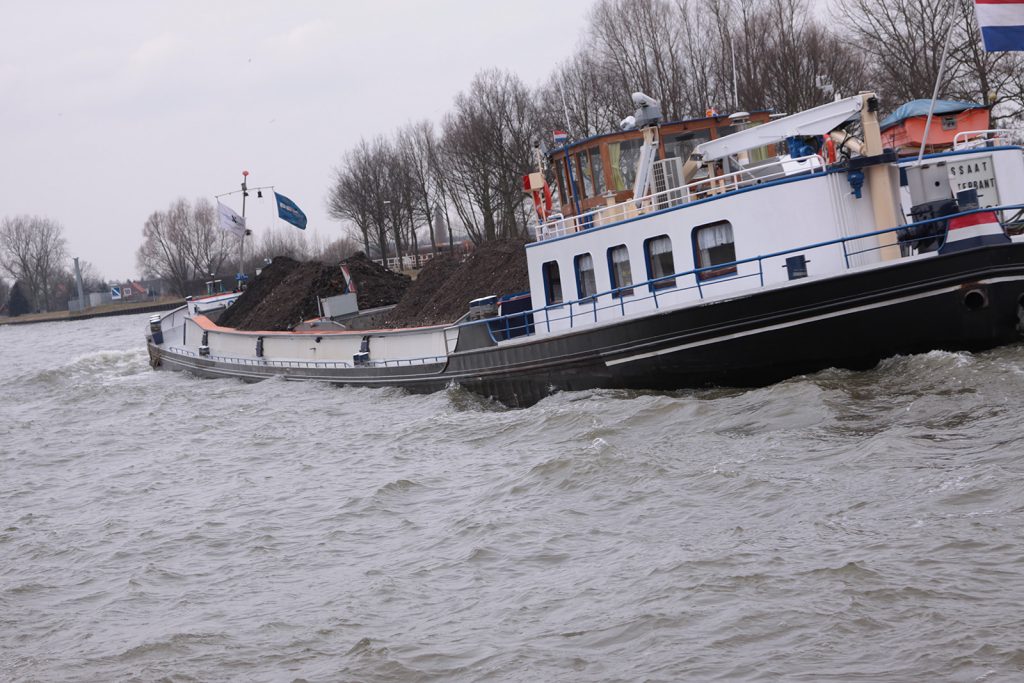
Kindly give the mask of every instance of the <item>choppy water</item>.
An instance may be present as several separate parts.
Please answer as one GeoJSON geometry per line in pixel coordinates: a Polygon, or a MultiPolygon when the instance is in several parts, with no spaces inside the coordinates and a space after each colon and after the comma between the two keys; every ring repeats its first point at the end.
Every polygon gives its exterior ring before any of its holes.
{"type": "Polygon", "coordinates": [[[1021,681],[1024,673],[1024,345],[978,355],[939,353],[891,360],[869,373],[829,371],[753,391],[721,390],[659,394],[588,392],[556,395],[527,410],[508,410],[457,390],[428,396],[273,381],[255,385],[150,371],[142,345],[145,316],[0,328],[0,679],[8,681],[422,681],[1021,681]]]}

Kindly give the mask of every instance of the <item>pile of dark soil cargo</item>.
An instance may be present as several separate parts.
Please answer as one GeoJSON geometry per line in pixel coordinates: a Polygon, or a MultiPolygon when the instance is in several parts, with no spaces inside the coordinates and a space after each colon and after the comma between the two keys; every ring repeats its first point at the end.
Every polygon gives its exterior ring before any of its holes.
{"type": "Polygon", "coordinates": [[[398,305],[387,314],[381,326],[391,328],[452,323],[466,313],[471,300],[485,296],[518,293],[529,289],[528,271],[523,241],[483,242],[462,263],[450,257],[438,257],[428,262],[398,305]]]}
{"type": "MultiPolygon", "coordinates": [[[[286,257],[277,257],[252,281],[246,291],[217,321],[219,325],[245,330],[290,330],[301,322],[319,315],[318,299],[344,293],[345,279],[340,267],[314,262],[301,263],[286,257]]],[[[406,276],[391,272],[358,253],[345,261],[357,289],[357,300],[361,310],[391,305],[399,301],[409,285],[410,279],[406,276]]]]}
{"type": "MultiPolygon", "coordinates": [[[[398,304],[379,320],[375,319],[365,324],[389,328],[443,324],[454,322],[466,313],[471,300],[484,296],[516,293],[529,289],[524,241],[485,242],[463,260],[445,255],[430,260],[411,284],[408,276],[389,271],[360,253],[344,261],[355,284],[360,311],[398,304]]],[[[253,280],[246,291],[217,321],[218,325],[244,330],[290,330],[303,321],[319,316],[318,299],[343,293],[345,281],[341,268],[316,262],[299,262],[286,257],[277,257],[253,280]]]]}

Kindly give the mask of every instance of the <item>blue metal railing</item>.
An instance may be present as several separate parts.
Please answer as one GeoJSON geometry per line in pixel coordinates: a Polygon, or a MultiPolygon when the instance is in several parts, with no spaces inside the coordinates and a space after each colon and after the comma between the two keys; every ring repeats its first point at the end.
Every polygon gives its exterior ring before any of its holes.
{"type": "MultiPolygon", "coordinates": [[[[522,328],[521,318],[532,315],[534,322],[543,319],[544,329],[550,333],[552,324],[566,319],[570,329],[578,325],[581,317],[597,323],[600,311],[618,309],[620,316],[625,317],[627,303],[635,308],[641,303],[652,299],[655,310],[660,308],[659,295],[663,300],[667,294],[677,295],[681,292],[697,290],[699,300],[705,299],[705,290],[719,284],[757,277],[760,288],[764,286],[764,262],[794,254],[837,246],[841,247],[845,269],[850,270],[850,257],[893,247],[898,247],[936,239],[935,234],[909,239],[900,239],[897,244],[878,245],[863,249],[849,250],[848,243],[941,222],[957,217],[989,212],[1024,210],[1024,203],[969,210],[954,214],[905,224],[895,227],[810,244],[733,261],[676,273],[612,289],[570,301],[551,304],[531,310],[483,320],[463,323],[452,327],[458,328],[485,323],[495,343],[511,338],[507,333],[502,340],[495,336],[495,328],[510,327],[509,318],[516,319],[515,325],[522,328]],[[701,277],[706,273],[722,271],[732,269],[736,273],[712,278],[701,277]],[[650,293],[645,296],[631,296],[627,302],[626,294],[645,287],[650,293]],[[740,266],[757,263],[757,272],[740,273],[740,266]],[[679,280],[694,278],[694,284],[680,287],[679,280]],[[658,283],[673,283],[659,288],[658,283]],[[605,300],[611,303],[600,303],[605,300]]],[[[517,336],[527,336],[534,333],[535,327],[531,323],[529,331],[517,336]]]]}

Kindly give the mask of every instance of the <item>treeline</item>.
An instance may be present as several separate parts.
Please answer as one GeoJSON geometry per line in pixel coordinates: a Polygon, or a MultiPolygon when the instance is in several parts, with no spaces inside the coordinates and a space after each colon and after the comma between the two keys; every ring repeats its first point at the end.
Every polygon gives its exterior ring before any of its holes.
{"type": "MultiPolygon", "coordinates": [[[[0,273],[12,279],[13,286],[0,278],[0,310],[5,308],[10,316],[39,311],[50,311],[66,309],[68,300],[77,296],[77,288],[69,260],[62,225],[55,221],[44,217],[23,215],[3,218],[0,222],[0,273]]],[[[87,291],[103,290],[106,286],[90,262],[80,261],[80,268],[87,291]]]]}
{"type": "MultiPolygon", "coordinates": [[[[216,208],[209,199],[201,198],[192,203],[181,197],[170,204],[166,210],[153,212],[143,226],[143,241],[136,253],[137,266],[143,276],[163,279],[171,291],[180,296],[201,293],[201,285],[212,276],[222,279],[228,286],[238,269],[240,253],[238,237],[220,229],[216,208]]],[[[318,237],[308,241],[298,229],[290,227],[261,231],[256,241],[247,238],[244,257],[246,272],[277,256],[287,256],[300,260],[340,261],[358,249],[347,237],[327,243],[318,237]]]]}
{"type": "Polygon", "coordinates": [[[599,0],[587,18],[575,54],[555,70],[540,87],[530,88],[515,74],[493,69],[480,72],[437,124],[422,120],[387,136],[365,139],[344,155],[332,178],[328,201],[330,215],[346,224],[367,252],[400,256],[418,252],[418,235],[426,232],[435,251],[451,238],[453,226],[474,241],[527,236],[531,209],[520,186],[521,175],[535,169],[532,147],[555,129],[566,129],[573,141],[618,129],[618,122],[633,110],[629,94],[639,90],[661,101],[666,120],[702,117],[710,107],[724,113],[765,109],[792,113],[865,90],[876,90],[888,111],[911,99],[931,97],[950,20],[955,22],[940,97],[999,105],[993,115],[1016,116],[1024,107],[1024,63],[1018,53],[987,53],[983,50],[971,0],[836,0],[828,15],[809,0],[599,0]]]}

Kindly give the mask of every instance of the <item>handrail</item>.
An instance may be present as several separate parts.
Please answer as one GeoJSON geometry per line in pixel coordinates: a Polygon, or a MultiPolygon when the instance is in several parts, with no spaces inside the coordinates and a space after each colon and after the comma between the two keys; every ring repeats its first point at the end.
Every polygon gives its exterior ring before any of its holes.
{"type": "Polygon", "coordinates": [[[686,184],[608,206],[599,207],[575,216],[564,217],[537,224],[535,230],[537,240],[541,241],[588,229],[597,225],[607,225],[646,213],[652,207],[656,210],[683,205],[703,196],[723,194],[747,187],[795,175],[825,171],[827,164],[821,155],[813,154],[807,156],[776,161],[756,167],[764,170],[778,165],[778,170],[761,176],[754,175],[749,168],[722,175],[708,177],[686,184]],[[797,166],[810,162],[807,167],[795,171],[786,169],[790,166],[797,166]]]}
{"type": "Polygon", "coordinates": [[[971,137],[980,138],[969,142],[977,143],[997,143],[1004,137],[1008,137],[1015,132],[1013,129],[985,129],[981,130],[964,131],[956,133],[953,139],[953,149],[970,148],[968,142],[971,137]],[[988,137],[992,134],[997,134],[993,137],[988,137]],[[987,137],[981,138],[982,134],[987,137]]]}
{"type": "MultiPolygon", "coordinates": [[[[846,248],[848,243],[959,217],[982,213],[1024,209],[1024,203],[968,210],[955,214],[908,223],[898,226],[787,249],[738,260],[690,270],[604,291],[582,298],[486,319],[456,324],[450,327],[449,331],[470,325],[487,324],[501,323],[534,330],[518,336],[529,336],[536,333],[536,326],[543,325],[549,333],[553,322],[568,320],[571,329],[577,325],[576,321],[585,312],[587,320],[598,321],[598,311],[619,309],[621,315],[626,316],[625,305],[653,299],[655,308],[659,308],[658,298],[674,292],[697,290],[701,301],[705,298],[704,289],[723,283],[759,276],[762,287],[764,283],[763,262],[800,252],[805,252],[837,245],[842,247],[845,266],[849,270],[851,256],[881,250],[889,245],[879,245],[851,252],[846,248]],[[692,276],[696,284],[668,289],[659,289],[655,286],[661,282],[684,279],[692,276]],[[735,268],[735,274],[707,280],[700,279],[702,273],[735,268]],[[628,290],[637,290],[646,287],[651,294],[626,300],[622,293],[628,290]],[[756,272],[739,274],[739,266],[752,263],[759,264],[756,272]],[[612,303],[599,306],[598,301],[609,297],[612,303]],[[552,312],[559,312],[558,316],[552,317],[552,312]],[[524,323],[529,317],[534,321],[524,323]]],[[[917,238],[900,240],[904,245],[931,239],[935,236],[926,236],[917,238]]]]}
{"type": "MultiPolygon", "coordinates": [[[[214,355],[201,356],[196,352],[177,346],[168,346],[167,350],[176,354],[199,358],[222,361],[245,365],[278,367],[323,368],[353,368],[357,366],[347,361],[273,360],[262,357],[241,357],[214,355]]],[[[396,367],[428,364],[428,362],[438,363],[447,361],[447,356],[425,356],[413,358],[370,360],[359,367],[373,366],[396,367]]]]}

